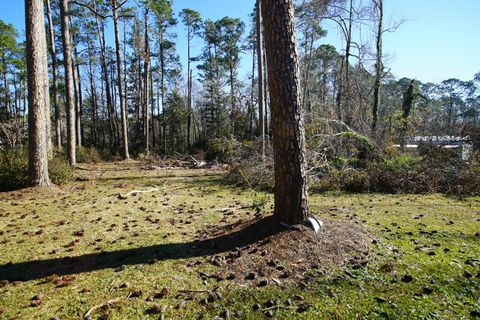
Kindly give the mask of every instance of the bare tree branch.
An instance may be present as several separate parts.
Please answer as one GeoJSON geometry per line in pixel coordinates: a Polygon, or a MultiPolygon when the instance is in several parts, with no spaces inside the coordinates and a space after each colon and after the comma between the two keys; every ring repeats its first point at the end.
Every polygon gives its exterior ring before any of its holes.
{"type": "Polygon", "coordinates": [[[92,12],[94,14],[99,17],[103,19],[108,19],[106,18],[111,17],[111,15],[103,15],[99,13],[94,9],[88,5],[80,2],[74,1],[71,0],[70,2],[71,4],[75,4],[86,8],[92,12]]]}

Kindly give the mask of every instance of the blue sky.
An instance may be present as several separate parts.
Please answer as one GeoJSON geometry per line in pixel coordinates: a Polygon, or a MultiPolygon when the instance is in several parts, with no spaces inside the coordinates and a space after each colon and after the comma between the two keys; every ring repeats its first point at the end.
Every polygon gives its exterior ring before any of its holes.
{"type": "MultiPolygon", "coordinates": [[[[464,80],[471,80],[474,74],[480,71],[480,42],[477,37],[480,29],[480,20],[478,16],[480,9],[480,0],[385,0],[385,15],[386,23],[404,18],[405,22],[395,33],[385,34],[384,49],[386,56],[386,66],[398,77],[407,77],[416,78],[424,82],[430,81],[435,82],[454,77],[464,80]]],[[[254,0],[176,0],[174,6],[176,13],[186,6],[201,12],[203,18],[218,19],[224,16],[239,17],[248,23],[248,16],[254,5],[254,0]]],[[[14,24],[19,31],[24,32],[24,2],[20,0],[0,0],[0,18],[6,22],[14,24]]],[[[176,31],[178,35],[178,48],[182,61],[185,61],[186,44],[184,28],[180,25],[176,31]]],[[[332,44],[341,49],[340,35],[334,27],[328,27],[329,35],[322,41],[332,44]]],[[[245,56],[241,73],[243,77],[248,72],[251,60],[245,56]]],[[[368,40],[368,30],[363,30],[364,40],[368,40]]],[[[200,49],[202,44],[198,39],[196,50],[200,49]]]]}

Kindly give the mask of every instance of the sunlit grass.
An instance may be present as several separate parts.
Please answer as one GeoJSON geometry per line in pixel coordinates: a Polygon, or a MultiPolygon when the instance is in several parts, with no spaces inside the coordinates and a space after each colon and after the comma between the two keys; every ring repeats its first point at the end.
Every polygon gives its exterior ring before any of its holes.
{"type": "MultiPolygon", "coordinates": [[[[138,257],[139,263],[129,263],[121,268],[121,262],[111,261],[110,268],[99,268],[76,274],[74,279],[64,285],[37,279],[7,284],[0,289],[0,319],[49,319],[56,316],[62,319],[79,319],[91,307],[119,297],[125,298],[113,307],[93,313],[94,318],[123,319],[158,319],[159,315],[145,314],[153,305],[168,306],[164,313],[167,318],[192,319],[202,315],[209,318],[227,313],[233,318],[262,319],[265,312],[251,309],[254,304],[278,299],[282,306],[290,298],[296,305],[305,303],[313,305],[306,312],[297,313],[296,307],[272,310],[277,319],[388,318],[470,318],[470,312],[479,309],[480,273],[480,198],[459,199],[436,195],[380,195],[328,194],[311,196],[312,213],[325,218],[352,221],[363,226],[380,240],[372,246],[375,256],[366,268],[343,270],[332,269],[328,276],[318,275],[306,288],[269,286],[259,289],[228,281],[201,280],[197,272],[213,273],[215,267],[205,262],[208,257],[189,256],[188,251],[194,243],[196,232],[206,227],[254,216],[256,210],[246,207],[254,202],[254,192],[239,189],[223,184],[221,173],[201,170],[139,170],[142,164],[133,162],[128,164],[99,164],[85,167],[77,173],[89,179],[49,191],[19,191],[0,195],[0,271],[6,263],[16,264],[36,260],[59,259],[64,257],[96,254],[101,261],[101,253],[160,246],[159,256],[138,257]],[[213,303],[203,304],[208,292],[218,286],[223,298],[213,303]],[[118,195],[134,190],[146,190],[158,186],[158,191],[133,195],[121,200],[118,195]],[[146,299],[168,287],[168,294],[160,299],[146,299]],[[32,303],[32,297],[43,294],[40,304],[32,303]],[[401,281],[405,273],[414,277],[412,282],[401,281]],[[224,215],[221,209],[234,207],[231,215],[224,215]],[[137,291],[141,291],[140,297],[126,297],[137,291]],[[192,261],[200,261],[198,266],[185,266],[192,261]],[[200,290],[180,294],[182,290],[200,290]]],[[[266,207],[270,211],[273,197],[268,197],[266,207]]]]}

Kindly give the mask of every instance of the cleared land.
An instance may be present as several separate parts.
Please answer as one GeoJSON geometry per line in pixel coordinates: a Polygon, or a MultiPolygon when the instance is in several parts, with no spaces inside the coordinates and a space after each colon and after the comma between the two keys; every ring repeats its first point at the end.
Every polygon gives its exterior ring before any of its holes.
{"type": "Polygon", "coordinates": [[[316,237],[305,229],[286,231],[277,227],[266,218],[271,211],[272,195],[234,188],[222,182],[222,170],[154,169],[140,162],[81,165],[77,173],[82,178],[74,183],[51,190],[25,190],[0,194],[0,319],[83,319],[157,319],[162,318],[188,319],[221,317],[253,319],[271,317],[279,319],[414,318],[472,318],[480,314],[480,198],[459,199],[440,195],[414,195],[328,194],[311,196],[312,211],[326,222],[326,228],[316,237]]]}

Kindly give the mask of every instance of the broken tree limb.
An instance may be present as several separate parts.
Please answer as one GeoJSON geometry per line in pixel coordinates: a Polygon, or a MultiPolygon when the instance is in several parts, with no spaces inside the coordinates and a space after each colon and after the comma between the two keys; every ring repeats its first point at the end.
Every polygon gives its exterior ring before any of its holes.
{"type": "Polygon", "coordinates": [[[209,293],[213,291],[211,290],[192,290],[186,289],[182,289],[177,291],[180,293],[209,293]]]}
{"type": "Polygon", "coordinates": [[[166,181],[163,186],[160,188],[156,186],[153,186],[153,188],[146,190],[133,190],[125,194],[123,194],[119,193],[118,196],[119,199],[124,200],[128,198],[128,196],[132,195],[136,195],[140,193],[148,193],[158,191],[165,188],[166,186],[166,181]]]}
{"type": "Polygon", "coordinates": [[[214,211],[219,212],[230,212],[228,211],[235,212],[237,210],[253,208],[255,206],[251,205],[241,205],[239,206],[229,206],[222,208],[217,209],[214,211]]]}
{"type": "Polygon", "coordinates": [[[124,297],[120,297],[115,299],[107,301],[101,304],[97,305],[94,306],[87,310],[83,317],[83,320],[92,320],[92,314],[95,310],[103,308],[114,305],[125,299],[124,297]]]}
{"type": "Polygon", "coordinates": [[[269,307],[265,308],[259,309],[259,311],[267,311],[271,310],[286,309],[286,310],[291,309],[295,309],[295,307],[291,306],[276,305],[276,306],[269,307]]]}

